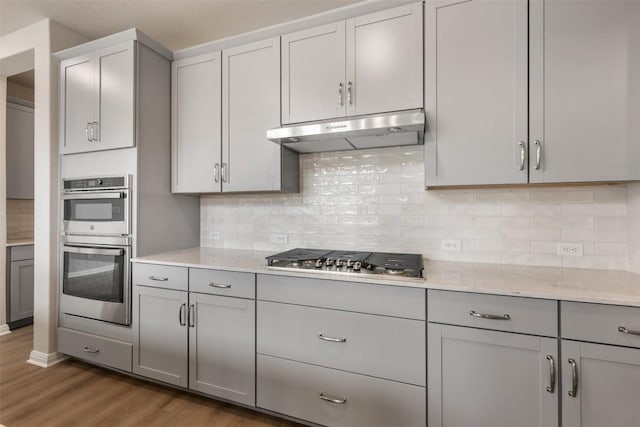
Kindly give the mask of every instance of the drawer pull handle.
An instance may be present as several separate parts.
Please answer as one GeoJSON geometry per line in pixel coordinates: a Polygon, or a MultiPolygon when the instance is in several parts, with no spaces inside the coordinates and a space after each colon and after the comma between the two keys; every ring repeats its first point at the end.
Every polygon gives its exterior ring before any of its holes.
{"type": "Polygon", "coordinates": [[[149,280],[156,281],[168,281],[168,277],[163,277],[149,276],[149,280]]]}
{"type": "Polygon", "coordinates": [[[210,285],[208,286],[216,288],[222,288],[226,289],[231,288],[231,285],[229,284],[219,284],[212,282],[208,284],[210,285]]]}
{"type": "Polygon", "coordinates": [[[578,377],[577,366],[576,361],[572,358],[568,358],[568,362],[571,366],[571,371],[572,389],[568,391],[568,395],[571,397],[575,398],[577,396],[578,382],[578,377]]]}
{"type": "Polygon", "coordinates": [[[636,335],[640,336],[640,331],[636,331],[627,329],[625,326],[619,326],[618,329],[618,331],[625,334],[636,335]]]}
{"type": "Polygon", "coordinates": [[[325,401],[326,401],[337,404],[345,404],[347,400],[346,398],[340,398],[330,397],[321,392],[320,394],[319,392],[319,398],[325,401]]]}
{"type": "Polygon", "coordinates": [[[549,373],[550,371],[549,385],[550,386],[546,387],[546,391],[553,394],[555,389],[556,375],[555,363],[554,359],[552,355],[547,355],[546,358],[548,360],[549,364],[549,373]]]}
{"type": "Polygon", "coordinates": [[[489,314],[477,313],[476,311],[472,310],[469,313],[471,316],[484,319],[497,320],[510,320],[510,316],[509,314],[497,315],[489,314]]]}
{"type": "Polygon", "coordinates": [[[98,354],[100,350],[98,349],[91,349],[90,347],[86,346],[84,348],[83,346],[83,351],[85,351],[87,353],[94,354],[98,354]]]}
{"type": "Polygon", "coordinates": [[[343,343],[347,341],[347,338],[345,337],[339,338],[335,338],[326,336],[321,333],[318,333],[318,338],[325,341],[340,343],[343,343]]]}

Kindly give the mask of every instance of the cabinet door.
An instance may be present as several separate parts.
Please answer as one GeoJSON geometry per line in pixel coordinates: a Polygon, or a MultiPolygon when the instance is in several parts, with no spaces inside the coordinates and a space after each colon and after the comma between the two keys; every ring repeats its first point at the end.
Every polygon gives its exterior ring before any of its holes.
{"type": "Polygon", "coordinates": [[[276,37],[271,39],[223,51],[222,60],[223,67],[222,78],[222,125],[223,191],[272,191],[281,189],[281,146],[266,139],[267,130],[279,126],[280,95],[280,38],[276,37]],[[255,73],[258,68],[261,73],[255,73]]]}
{"type": "Polygon", "coordinates": [[[96,143],[93,149],[98,150],[128,147],[135,146],[135,41],[130,41],[98,51],[95,55],[96,67],[96,110],[97,114],[94,120],[96,121],[94,140],[96,143]]]}
{"type": "Polygon", "coordinates": [[[251,406],[255,406],[255,301],[236,298],[190,293],[189,364],[189,388],[214,396],[219,397],[251,406]]]}
{"type": "Polygon", "coordinates": [[[188,387],[188,348],[187,341],[188,337],[187,318],[187,292],[139,286],[134,286],[133,294],[134,332],[133,365],[133,373],[178,386],[188,387]]]}
{"type": "Polygon", "coordinates": [[[638,138],[640,131],[640,8],[640,2],[599,0],[589,1],[531,1],[530,72],[531,79],[530,132],[531,167],[530,182],[577,182],[631,180],[640,179],[640,169],[637,163],[640,153],[638,138]],[[537,167],[538,146],[540,150],[539,168],[537,167]]]}
{"type": "Polygon", "coordinates": [[[346,24],[346,46],[347,70],[346,97],[347,115],[359,115],[423,107],[423,58],[422,3],[416,3],[348,20],[346,24]]]}
{"type": "Polygon", "coordinates": [[[10,285],[11,289],[10,308],[10,321],[18,320],[33,316],[34,298],[34,259],[15,261],[11,262],[11,281],[10,285]]]}
{"type": "Polygon", "coordinates": [[[221,54],[220,51],[173,62],[172,67],[172,191],[176,193],[208,193],[221,191],[220,167],[221,158],[221,54]]]}
{"type": "Polygon", "coordinates": [[[282,36],[282,123],[292,123],[341,117],[346,114],[345,49],[345,21],[335,23],[282,36]]]}
{"type": "Polygon", "coordinates": [[[433,427],[475,426],[480,427],[550,427],[558,425],[558,388],[551,376],[551,360],[557,372],[558,345],[555,339],[435,324],[429,323],[428,328],[428,426],[433,427]]]}
{"type": "Polygon", "coordinates": [[[12,199],[34,199],[34,113],[33,108],[8,102],[6,112],[6,197],[12,199]]]}
{"type": "Polygon", "coordinates": [[[425,28],[425,49],[426,53],[425,92],[426,115],[428,124],[425,139],[425,182],[427,186],[450,185],[476,185],[526,183],[528,178],[526,152],[528,118],[527,33],[528,18],[526,1],[471,0],[467,1],[432,1],[426,3],[425,28]]]}
{"type": "Polygon", "coordinates": [[[89,128],[94,119],[95,99],[94,95],[95,91],[95,68],[92,54],[83,56],[62,61],[61,66],[60,86],[61,90],[60,105],[60,113],[62,117],[60,133],[61,145],[60,150],[62,154],[66,154],[91,150],[92,144],[89,128]]]}
{"type": "Polygon", "coordinates": [[[613,346],[562,340],[562,383],[563,387],[562,422],[563,427],[623,427],[640,425],[640,350],[613,346]],[[568,394],[573,391],[573,366],[569,359],[575,363],[576,381],[577,383],[575,397],[568,394]]]}

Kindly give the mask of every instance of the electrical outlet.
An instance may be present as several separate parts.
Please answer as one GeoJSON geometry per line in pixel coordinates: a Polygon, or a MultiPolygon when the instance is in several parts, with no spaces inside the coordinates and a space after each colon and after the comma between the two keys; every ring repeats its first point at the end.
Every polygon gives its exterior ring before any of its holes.
{"type": "Polygon", "coordinates": [[[565,256],[583,256],[584,247],[583,244],[577,243],[573,243],[559,242],[557,245],[557,254],[565,256]]]}
{"type": "Polygon", "coordinates": [[[278,234],[274,233],[269,235],[269,241],[273,243],[285,244],[288,242],[288,238],[287,234],[278,234]]]}
{"type": "Polygon", "coordinates": [[[441,249],[447,251],[454,251],[458,252],[462,250],[461,240],[451,239],[443,239],[441,245],[441,249]]]}
{"type": "Polygon", "coordinates": [[[221,232],[217,231],[211,231],[213,232],[209,232],[209,239],[212,240],[220,240],[221,238],[221,232]]]}

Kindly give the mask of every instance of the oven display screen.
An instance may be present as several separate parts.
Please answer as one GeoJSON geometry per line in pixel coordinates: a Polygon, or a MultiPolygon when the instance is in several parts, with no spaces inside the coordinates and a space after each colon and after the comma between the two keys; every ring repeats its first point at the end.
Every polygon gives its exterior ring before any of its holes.
{"type": "Polygon", "coordinates": [[[64,221],[80,221],[107,222],[111,221],[115,222],[119,222],[124,220],[125,199],[108,199],[104,200],[96,199],[80,199],[76,200],[64,200],[64,221]]]}

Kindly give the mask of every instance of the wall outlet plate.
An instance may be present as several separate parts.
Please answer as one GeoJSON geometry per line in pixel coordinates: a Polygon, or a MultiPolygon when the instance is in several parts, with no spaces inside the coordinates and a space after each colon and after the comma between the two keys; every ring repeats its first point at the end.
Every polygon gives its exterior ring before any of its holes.
{"type": "Polygon", "coordinates": [[[269,241],[273,243],[284,244],[288,243],[288,235],[286,234],[280,234],[274,233],[269,235],[269,241]]]}
{"type": "Polygon", "coordinates": [[[209,239],[212,240],[220,240],[221,238],[221,232],[217,231],[211,231],[213,232],[209,232],[209,239]]]}
{"type": "Polygon", "coordinates": [[[445,251],[454,251],[458,252],[462,250],[461,240],[453,239],[443,239],[441,245],[441,249],[445,251]]]}
{"type": "Polygon", "coordinates": [[[583,256],[584,252],[584,245],[580,243],[576,243],[558,242],[557,247],[557,254],[564,256],[583,256]]]}

